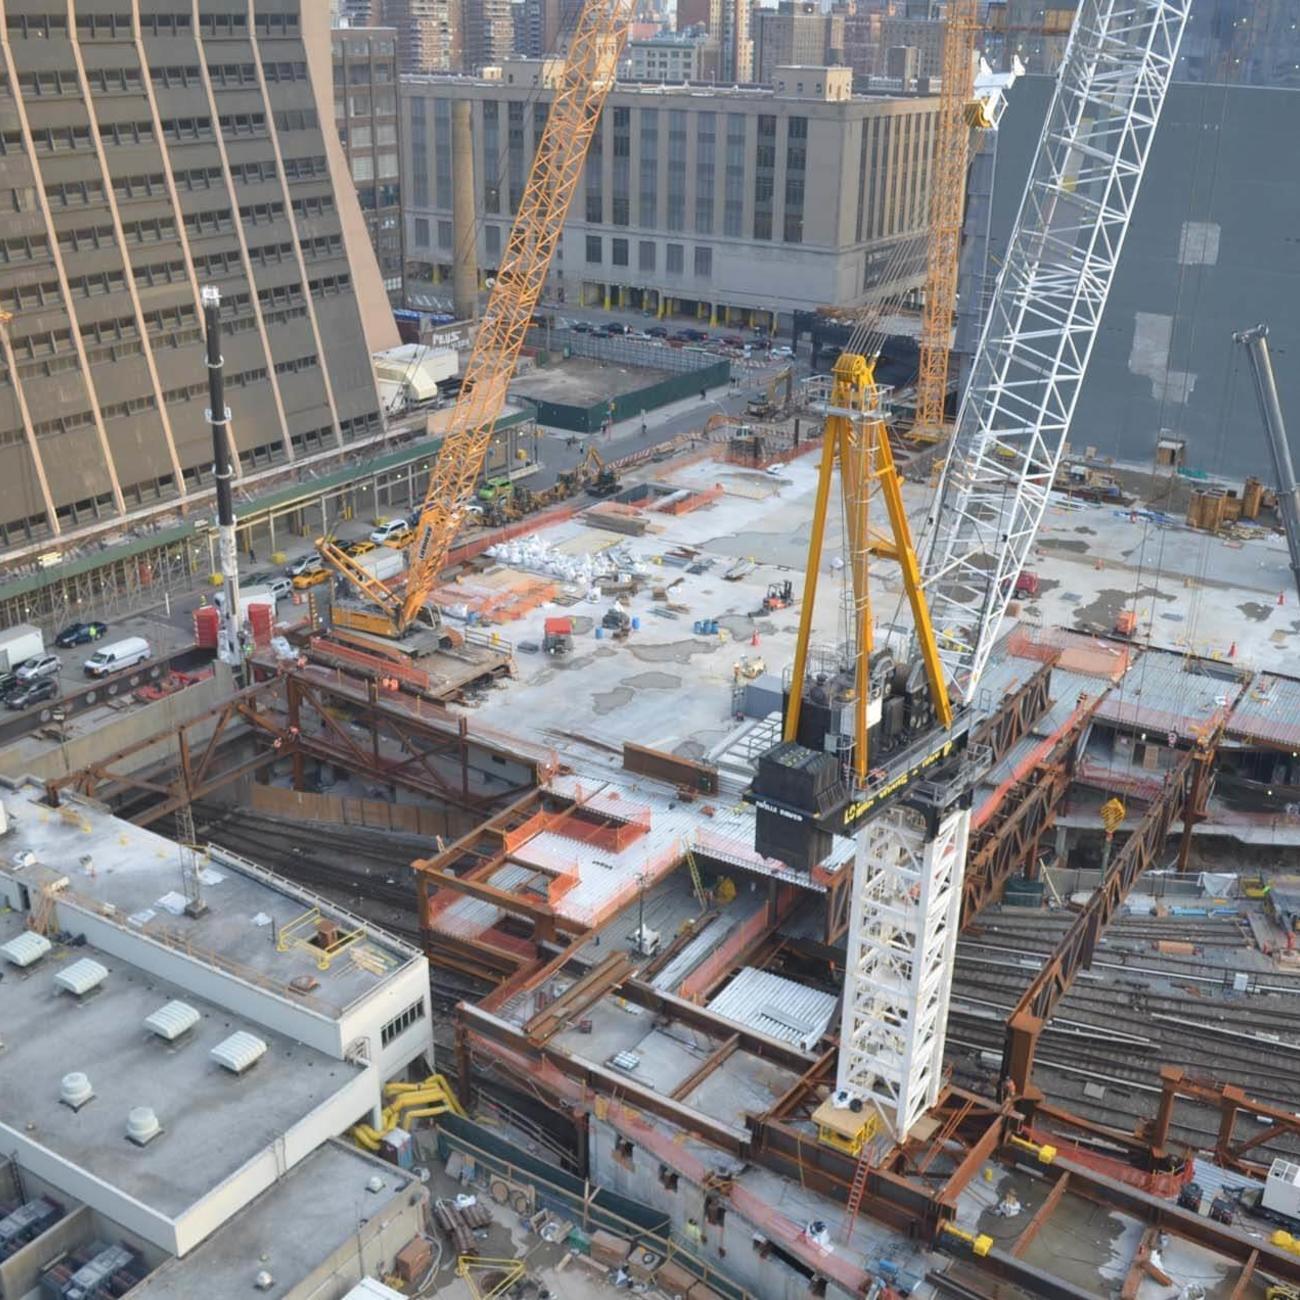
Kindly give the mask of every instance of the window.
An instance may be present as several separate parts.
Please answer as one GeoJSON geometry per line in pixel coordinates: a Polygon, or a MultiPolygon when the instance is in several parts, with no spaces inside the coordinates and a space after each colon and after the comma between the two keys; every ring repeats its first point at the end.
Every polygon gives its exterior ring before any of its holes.
{"type": "Polygon", "coordinates": [[[425,1000],[422,998],[407,1008],[399,1015],[381,1027],[381,1047],[386,1047],[409,1028],[424,1018],[426,1013],[425,1000]]]}
{"type": "Polygon", "coordinates": [[[629,266],[629,245],[627,239],[613,238],[611,244],[611,265],[625,267],[629,266]]]}
{"type": "Polygon", "coordinates": [[[684,270],[684,246],[680,244],[669,243],[666,247],[666,270],[669,275],[682,275],[684,270]]]}
{"type": "Polygon", "coordinates": [[[638,270],[652,272],[656,270],[656,244],[651,241],[639,241],[639,251],[638,270]]]}
{"type": "Polygon", "coordinates": [[[591,264],[600,264],[602,260],[602,242],[601,237],[588,235],[586,239],[586,263],[591,264]]]}
{"type": "Polygon", "coordinates": [[[485,245],[487,256],[493,259],[499,258],[501,251],[501,227],[488,224],[485,228],[485,245]]]}
{"type": "Polygon", "coordinates": [[[712,272],[712,249],[708,247],[696,247],[694,251],[694,273],[697,278],[710,279],[712,272]]]}
{"type": "Polygon", "coordinates": [[[450,249],[453,242],[453,225],[451,221],[441,220],[438,223],[438,243],[440,248],[450,249]]]}
{"type": "Polygon", "coordinates": [[[417,246],[428,248],[430,241],[430,226],[428,218],[418,218],[414,218],[414,241],[417,246]]]}
{"type": "Polygon", "coordinates": [[[355,182],[374,180],[374,160],[372,155],[364,154],[353,158],[351,164],[352,176],[355,182]]]}

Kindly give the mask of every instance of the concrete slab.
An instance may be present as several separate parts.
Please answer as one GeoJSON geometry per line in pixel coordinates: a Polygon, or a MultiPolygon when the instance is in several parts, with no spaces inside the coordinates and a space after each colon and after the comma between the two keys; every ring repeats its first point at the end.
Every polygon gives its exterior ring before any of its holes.
{"type": "Polygon", "coordinates": [[[670,371],[629,366],[574,356],[552,365],[526,372],[511,384],[511,393],[525,397],[583,407],[649,386],[669,377],[670,371]]]}

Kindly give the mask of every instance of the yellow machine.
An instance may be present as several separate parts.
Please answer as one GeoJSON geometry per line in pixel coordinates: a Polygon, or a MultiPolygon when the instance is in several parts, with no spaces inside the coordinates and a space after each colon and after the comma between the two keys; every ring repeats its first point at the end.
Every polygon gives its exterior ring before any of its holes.
{"type": "Polygon", "coordinates": [[[525,1264],[519,1259],[504,1259],[468,1256],[459,1256],[455,1272],[466,1284],[474,1300],[494,1300],[505,1293],[526,1274],[525,1264]],[[484,1275],[481,1282],[479,1275],[484,1275]]]}
{"type": "Polygon", "coordinates": [[[409,557],[405,593],[393,592],[328,539],[317,543],[324,559],[353,586],[368,606],[337,605],[333,620],[342,626],[399,638],[418,622],[437,627],[440,619],[428,601],[470,504],[524,339],[543,288],[604,102],[612,86],[630,22],[631,0],[586,0],[573,30],[566,61],[463,379],[447,435],[431,471],[409,557]]]}

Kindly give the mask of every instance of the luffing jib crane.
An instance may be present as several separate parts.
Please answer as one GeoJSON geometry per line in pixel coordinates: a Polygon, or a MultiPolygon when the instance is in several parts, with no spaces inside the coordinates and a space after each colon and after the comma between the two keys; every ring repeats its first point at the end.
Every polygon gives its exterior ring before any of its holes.
{"type": "MultiPolygon", "coordinates": [[[[983,765],[966,743],[971,703],[1047,504],[1174,66],[1192,0],[1082,0],[996,287],[938,491],[927,518],[917,596],[912,594],[910,546],[873,543],[870,549],[902,559],[915,617],[910,657],[895,640],[887,661],[861,631],[853,648],[866,672],[790,681],[784,741],[760,759],[750,798],[756,807],[756,848],[766,856],[804,867],[822,858],[833,834],[856,838],[836,1091],[816,1112],[821,1138],[857,1155],[882,1127],[901,1141],[938,1098],[973,791],[983,765]],[[933,658],[942,662],[942,690],[953,705],[950,725],[929,679],[933,658]]],[[[869,447],[880,414],[873,402],[845,400],[853,391],[847,364],[828,402],[828,448],[869,447]]],[[[852,518],[873,462],[840,453],[841,472],[858,478],[842,488],[851,546],[862,546],[852,518]]],[[[860,604],[858,555],[845,556],[856,611],[860,604]]],[[[819,485],[817,512],[824,517],[829,483],[819,485]]],[[[801,619],[801,653],[811,628],[807,615],[801,619]]]]}
{"type": "Polygon", "coordinates": [[[330,540],[317,542],[321,555],[350,582],[370,607],[335,606],[334,621],[339,624],[398,638],[419,621],[436,627],[440,614],[428,601],[467,510],[507,395],[507,388],[538,302],[606,99],[612,87],[629,27],[632,0],[586,0],[578,17],[544,129],[464,375],[447,434],[432,469],[414,539],[409,549],[405,592],[393,592],[330,540]]]}

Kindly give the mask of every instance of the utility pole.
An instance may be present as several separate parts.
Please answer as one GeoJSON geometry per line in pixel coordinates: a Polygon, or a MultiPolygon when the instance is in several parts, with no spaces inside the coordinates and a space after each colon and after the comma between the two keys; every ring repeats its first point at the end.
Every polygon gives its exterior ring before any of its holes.
{"type": "Polygon", "coordinates": [[[204,286],[201,291],[207,347],[206,360],[209,382],[209,406],[204,415],[212,429],[214,472],[217,502],[219,559],[224,596],[218,654],[239,678],[243,670],[243,658],[239,635],[240,621],[239,577],[232,489],[235,471],[228,435],[229,410],[224,401],[224,362],[221,350],[220,325],[220,290],[214,286],[204,286]]]}

